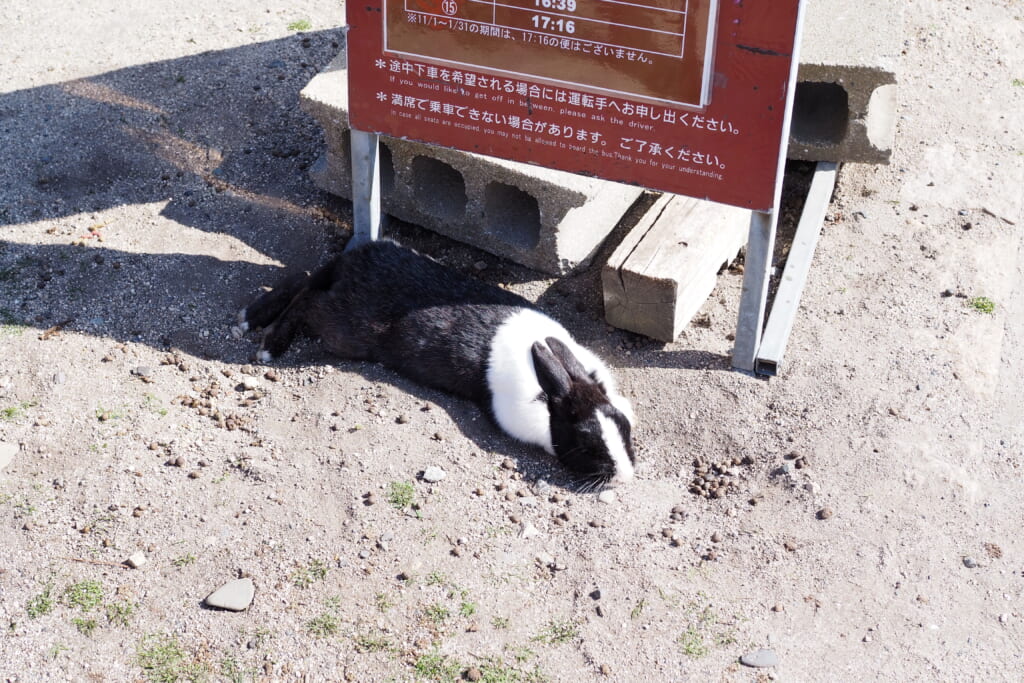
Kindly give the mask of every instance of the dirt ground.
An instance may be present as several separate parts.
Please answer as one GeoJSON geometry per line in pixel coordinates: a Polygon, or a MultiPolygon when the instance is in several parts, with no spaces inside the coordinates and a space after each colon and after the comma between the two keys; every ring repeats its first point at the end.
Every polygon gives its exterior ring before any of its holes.
{"type": "Polygon", "coordinates": [[[568,489],[569,477],[549,459],[502,436],[473,405],[420,387],[373,365],[332,361],[307,341],[271,368],[248,365],[255,345],[229,337],[232,314],[286,266],[310,267],[344,244],[351,207],[313,187],[307,172],[324,145],[316,125],[296,107],[299,89],[336,53],[343,8],[332,0],[199,2],[5,0],[0,17],[0,677],[6,680],[450,680],[464,675],[488,681],[1020,680],[1024,675],[1023,541],[1024,377],[1024,214],[1024,6],[1009,0],[964,3],[907,0],[898,139],[891,166],[844,165],[780,376],[766,381],[728,369],[741,277],[727,270],[694,325],[667,346],[609,328],[602,320],[598,266],[556,281],[406,225],[395,233],[443,261],[533,298],[610,363],[637,411],[638,478],[606,502],[568,489]],[[204,608],[206,594],[237,577],[252,577],[256,593],[250,609],[237,613],[204,608]],[[727,494],[716,499],[692,494],[696,458],[726,471],[727,494]],[[738,657],[757,648],[771,648],[779,664],[762,670],[741,666],[738,657]],[[448,474],[431,485],[418,476],[431,465],[448,474]],[[121,564],[138,552],[147,560],[136,569],[121,564]]]}

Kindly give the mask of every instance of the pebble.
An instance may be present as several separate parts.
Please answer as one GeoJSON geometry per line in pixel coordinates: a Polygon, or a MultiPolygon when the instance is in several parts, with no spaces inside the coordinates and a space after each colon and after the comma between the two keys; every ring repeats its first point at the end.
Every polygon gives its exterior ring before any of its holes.
{"type": "Polygon", "coordinates": [[[502,468],[508,470],[512,470],[516,468],[515,464],[510,458],[506,458],[502,461],[501,466],[502,468]]]}
{"type": "Polygon", "coordinates": [[[137,366],[130,371],[132,375],[143,377],[148,377],[152,374],[152,369],[148,366],[137,366]]]}
{"type": "Polygon", "coordinates": [[[274,382],[279,382],[280,378],[279,374],[273,369],[269,369],[264,375],[265,379],[274,382]]]}
{"type": "Polygon", "coordinates": [[[404,413],[399,415],[396,419],[396,423],[401,424],[408,424],[411,420],[410,416],[404,413]]]}
{"type": "Polygon", "coordinates": [[[721,542],[722,538],[720,533],[716,531],[716,532],[712,533],[710,539],[713,543],[717,543],[721,542]]]}
{"type": "Polygon", "coordinates": [[[541,535],[541,531],[529,522],[526,522],[522,524],[519,536],[524,539],[532,538],[541,535]]]}
{"type": "Polygon", "coordinates": [[[440,481],[446,477],[446,472],[438,466],[428,466],[423,474],[423,480],[430,483],[435,483],[440,481]]]}
{"type": "Polygon", "coordinates": [[[254,597],[255,589],[254,584],[251,578],[242,578],[227,583],[206,597],[204,602],[208,606],[233,611],[245,611],[250,605],[254,597]]]}
{"type": "Polygon", "coordinates": [[[803,487],[804,489],[812,494],[817,494],[820,490],[820,485],[814,482],[806,482],[803,487]]]}
{"type": "Polygon", "coordinates": [[[141,551],[139,551],[130,556],[125,562],[132,568],[139,568],[144,565],[147,561],[145,554],[141,551]]]}
{"type": "Polygon", "coordinates": [[[610,504],[616,501],[617,497],[614,491],[606,490],[601,492],[598,496],[598,500],[603,503],[610,504]]]}
{"type": "Polygon", "coordinates": [[[0,442],[0,471],[7,467],[13,460],[20,450],[18,445],[4,442],[0,442]]]}
{"type": "Polygon", "coordinates": [[[480,681],[483,677],[481,670],[475,667],[473,667],[466,670],[465,675],[466,680],[471,681],[480,681]]]}
{"type": "Polygon", "coordinates": [[[963,558],[963,563],[965,567],[973,569],[979,566],[977,561],[973,558],[968,556],[963,558]]]}
{"type": "Polygon", "coordinates": [[[759,668],[772,667],[777,666],[779,662],[776,653],[772,650],[763,648],[745,654],[740,657],[741,664],[751,667],[759,668]]]}
{"type": "Polygon", "coordinates": [[[826,520],[833,516],[834,512],[830,507],[824,507],[816,513],[817,518],[821,520],[826,520]]]}
{"type": "Polygon", "coordinates": [[[363,549],[358,553],[358,557],[363,560],[368,559],[370,555],[370,551],[365,549],[363,549]]]}
{"type": "Polygon", "coordinates": [[[611,674],[611,668],[606,664],[602,664],[600,667],[600,671],[602,675],[606,676],[610,676],[611,674]]]}
{"type": "Polygon", "coordinates": [[[252,376],[246,376],[242,378],[241,384],[245,390],[252,390],[256,389],[261,385],[258,379],[252,376]]]}
{"type": "Polygon", "coordinates": [[[797,548],[797,545],[792,541],[785,541],[783,545],[786,550],[790,552],[794,552],[797,548]]]}

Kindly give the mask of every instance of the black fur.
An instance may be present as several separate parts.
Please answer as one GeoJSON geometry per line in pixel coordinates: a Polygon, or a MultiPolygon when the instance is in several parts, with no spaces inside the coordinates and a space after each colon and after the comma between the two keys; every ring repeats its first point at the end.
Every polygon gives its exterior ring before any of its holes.
{"type": "Polygon", "coordinates": [[[321,338],[327,351],[345,358],[379,362],[420,383],[476,400],[487,407],[490,396],[485,375],[490,344],[498,324],[520,308],[534,308],[528,301],[512,293],[456,273],[426,257],[388,241],[375,241],[343,254],[309,276],[288,276],[280,286],[258,298],[246,311],[246,321],[266,328],[263,347],[276,358],[284,352],[297,332],[321,338]],[[414,285],[400,286],[410,280],[410,273],[415,273],[414,285]]]}

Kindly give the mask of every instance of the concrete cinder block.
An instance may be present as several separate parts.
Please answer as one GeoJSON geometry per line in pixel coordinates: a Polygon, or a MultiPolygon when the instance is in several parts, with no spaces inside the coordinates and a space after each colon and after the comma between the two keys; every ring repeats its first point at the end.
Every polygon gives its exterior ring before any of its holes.
{"type": "Polygon", "coordinates": [[[904,3],[891,0],[807,0],[788,154],[788,158],[815,161],[888,163],[895,135],[896,120],[897,66],[901,50],[904,3]]]}
{"type": "MultiPolygon", "coordinates": [[[[382,136],[379,161],[383,210],[389,214],[543,272],[559,274],[586,262],[644,190],[635,187],[431,145],[382,136]]],[[[311,171],[316,183],[327,191],[351,200],[351,178],[347,71],[344,51],[301,92],[301,106],[319,121],[325,131],[327,150],[311,171]]]]}
{"type": "Polygon", "coordinates": [[[750,223],[750,211],[717,203],[674,195],[662,195],[618,247],[601,271],[606,320],[609,324],[667,342],[675,340],[713,291],[721,267],[733,260],[746,242],[750,223]]]}

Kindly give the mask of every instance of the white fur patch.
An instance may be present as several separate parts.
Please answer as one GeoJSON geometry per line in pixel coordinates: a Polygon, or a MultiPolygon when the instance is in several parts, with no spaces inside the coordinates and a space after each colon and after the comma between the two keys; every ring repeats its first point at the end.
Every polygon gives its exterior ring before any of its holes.
{"type": "Polygon", "coordinates": [[[257,352],[256,357],[259,362],[264,363],[268,363],[272,361],[273,357],[271,353],[266,350],[262,349],[257,352]]]}
{"type": "Polygon", "coordinates": [[[248,330],[248,324],[246,320],[247,314],[247,308],[243,308],[236,314],[236,321],[241,328],[242,326],[244,330],[248,330]]]}
{"type": "Polygon", "coordinates": [[[580,362],[588,373],[593,373],[608,391],[610,402],[633,424],[633,411],[629,401],[617,393],[614,380],[609,370],[595,354],[575,342],[567,330],[556,321],[537,311],[525,309],[512,315],[500,325],[492,342],[487,378],[493,397],[492,408],[499,426],[512,436],[522,441],[538,445],[553,454],[548,410],[545,402],[536,400],[542,392],[534,369],[531,351],[532,344],[553,336],[563,342],[580,362]]]}
{"type": "Polygon", "coordinates": [[[608,483],[609,487],[627,483],[633,478],[634,470],[627,452],[623,436],[614,421],[598,412],[595,416],[601,426],[602,432],[602,438],[615,466],[615,474],[608,483]]]}
{"type": "Polygon", "coordinates": [[[512,315],[500,325],[492,341],[487,377],[488,385],[493,395],[492,408],[496,420],[501,428],[516,439],[540,446],[554,455],[550,430],[549,415],[546,403],[536,399],[542,392],[534,370],[531,349],[533,343],[548,336],[555,336],[565,341],[570,336],[557,322],[535,311],[525,309],[512,315]]]}

